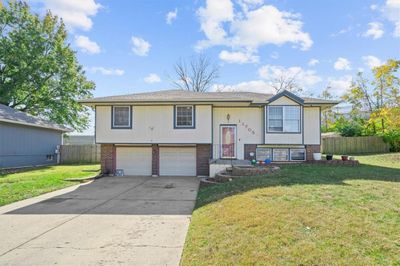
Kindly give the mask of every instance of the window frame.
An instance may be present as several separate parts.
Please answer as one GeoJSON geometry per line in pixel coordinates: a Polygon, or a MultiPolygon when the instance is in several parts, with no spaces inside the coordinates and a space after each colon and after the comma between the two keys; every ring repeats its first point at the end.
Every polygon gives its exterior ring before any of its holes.
{"type": "Polygon", "coordinates": [[[111,111],[111,128],[114,129],[132,129],[132,106],[128,105],[114,105],[116,106],[112,106],[111,111]],[[115,110],[113,110],[117,107],[128,107],[129,109],[129,117],[128,122],[129,120],[129,124],[128,126],[122,125],[124,126],[119,126],[114,124],[114,118],[115,110]]]}
{"type": "Polygon", "coordinates": [[[266,133],[273,134],[298,134],[302,132],[302,127],[303,113],[302,109],[303,109],[301,105],[270,105],[266,106],[265,110],[266,116],[265,114],[266,133]],[[285,131],[285,109],[288,107],[295,107],[299,108],[299,126],[298,131],[285,131]],[[282,131],[270,131],[269,126],[269,116],[270,110],[268,110],[272,107],[273,108],[279,107],[282,108],[282,131]]]}
{"type": "Polygon", "coordinates": [[[183,104],[181,105],[174,105],[174,129],[195,129],[196,120],[195,118],[196,106],[194,105],[189,105],[183,104]],[[177,125],[177,120],[178,122],[177,115],[178,115],[177,108],[180,107],[191,107],[192,109],[192,117],[191,122],[192,120],[192,125],[188,126],[189,125],[177,125]]]}
{"type": "Polygon", "coordinates": [[[306,154],[306,149],[304,148],[290,148],[289,151],[289,160],[292,161],[306,161],[307,153],[306,154]],[[304,159],[300,160],[296,159],[292,159],[292,151],[294,150],[302,150],[304,153],[304,159]]]}
{"type": "Polygon", "coordinates": [[[290,148],[285,148],[281,147],[283,148],[273,148],[272,151],[272,161],[275,162],[290,162],[290,148]],[[287,160],[276,160],[275,157],[275,151],[278,150],[286,150],[287,152],[287,160]]]}

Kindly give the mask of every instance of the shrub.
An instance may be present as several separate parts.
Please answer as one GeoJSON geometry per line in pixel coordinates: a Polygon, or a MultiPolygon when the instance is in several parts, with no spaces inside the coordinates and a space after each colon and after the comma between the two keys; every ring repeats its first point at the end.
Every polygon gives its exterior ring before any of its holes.
{"type": "Polygon", "coordinates": [[[354,121],[349,121],[347,122],[342,123],[338,125],[337,124],[337,129],[341,135],[342,136],[346,137],[361,136],[362,134],[363,129],[362,125],[354,121]]]}
{"type": "Polygon", "coordinates": [[[400,150],[400,132],[398,131],[388,131],[383,134],[383,138],[385,142],[390,144],[390,151],[393,152],[399,152],[400,150]]]}

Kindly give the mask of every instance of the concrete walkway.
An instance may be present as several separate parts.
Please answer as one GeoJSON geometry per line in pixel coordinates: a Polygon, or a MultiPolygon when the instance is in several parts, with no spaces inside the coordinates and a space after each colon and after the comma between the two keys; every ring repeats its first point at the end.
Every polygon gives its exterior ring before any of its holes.
{"type": "MultiPolygon", "coordinates": [[[[65,189],[68,193],[48,198],[41,196],[42,201],[33,199],[6,206],[0,208],[0,265],[121,265],[179,265],[182,251],[197,193],[199,182],[196,177],[107,177],[82,186],[65,189]]],[[[58,193],[54,192],[51,196],[58,193]]]]}

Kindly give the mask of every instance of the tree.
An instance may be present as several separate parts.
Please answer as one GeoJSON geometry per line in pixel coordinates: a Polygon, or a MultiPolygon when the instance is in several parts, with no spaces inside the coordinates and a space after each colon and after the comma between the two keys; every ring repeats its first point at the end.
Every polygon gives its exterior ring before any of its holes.
{"type": "Polygon", "coordinates": [[[93,82],[87,80],[84,71],[77,61],[75,53],[67,42],[67,34],[64,24],[58,17],[54,16],[48,11],[43,18],[30,12],[29,6],[24,2],[11,1],[0,9],[0,103],[31,114],[48,119],[56,123],[67,125],[77,130],[81,130],[87,127],[88,117],[88,109],[76,101],[90,97],[95,86],[93,82]]]}
{"type": "Polygon", "coordinates": [[[206,92],[209,88],[219,76],[219,67],[211,62],[205,55],[201,55],[198,57],[192,57],[188,62],[185,60],[181,60],[175,64],[174,68],[177,78],[172,81],[173,85],[179,89],[198,92],[206,92]]]}
{"type": "MultiPolygon", "coordinates": [[[[400,80],[398,71],[400,67],[400,61],[390,59],[384,65],[377,67],[372,70],[374,79],[370,81],[364,77],[362,73],[358,73],[356,80],[352,82],[349,92],[343,96],[343,100],[352,104],[352,115],[360,117],[364,113],[366,112],[370,115],[374,113],[379,114],[379,110],[383,108],[396,107],[400,106],[400,98],[399,94],[400,84],[400,80]]],[[[382,116],[382,119],[374,119],[374,123],[367,124],[372,127],[372,132],[376,135],[378,126],[377,121],[380,123],[379,128],[383,133],[385,130],[385,120],[382,116]]]]}
{"type": "Polygon", "coordinates": [[[303,92],[303,88],[297,83],[297,77],[298,73],[282,73],[278,76],[274,77],[270,84],[273,89],[274,89],[276,94],[281,92],[285,90],[292,92],[296,94],[300,94],[303,92]]]}
{"type": "MultiPolygon", "coordinates": [[[[332,130],[335,120],[335,114],[331,108],[325,109],[327,110],[322,111],[322,131],[324,132],[328,132],[332,130]]],[[[332,100],[334,98],[332,94],[329,92],[331,88],[330,86],[327,86],[322,92],[320,96],[320,98],[328,100],[332,100]]]]}

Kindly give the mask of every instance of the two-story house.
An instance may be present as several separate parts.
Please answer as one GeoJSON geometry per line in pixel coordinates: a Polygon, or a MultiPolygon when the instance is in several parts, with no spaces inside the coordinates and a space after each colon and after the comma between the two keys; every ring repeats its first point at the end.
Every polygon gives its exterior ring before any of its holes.
{"type": "Polygon", "coordinates": [[[338,102],[312,98],[300,98],[287,90],[275,95],[245,92],[195,92],[179,90],[168,90],[154,92],[95,98],[82,101],[82,103],[95,108],[95,141],[101,145],[101,165],[103,173],[113,173],[118,169],[122,169],[125,175],[148,175],[165,176],[172,175],[195,176],[209,176],[209,163],[216,159],[245,160],[256,158],[260,160],[269,159],[273,161],[299,161],[312,160],[314,152],[320,152],[321,136],[320,127],[322,110],[330,108],[338,102]]]}

